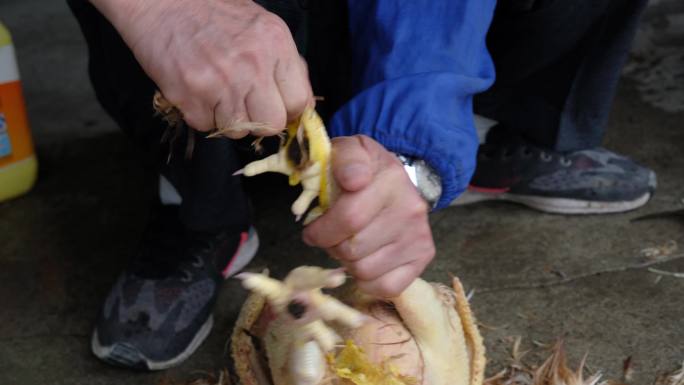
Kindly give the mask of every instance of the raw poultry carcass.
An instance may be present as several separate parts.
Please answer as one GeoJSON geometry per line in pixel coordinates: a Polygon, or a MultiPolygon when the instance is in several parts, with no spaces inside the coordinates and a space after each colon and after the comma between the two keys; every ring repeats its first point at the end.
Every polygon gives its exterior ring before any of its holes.
{"type": "MultiPolygon", "coordinates": [[[[352,284],[343,285],[346,277],[342,270],[303,266],[292,270],[282,282],[265,274],[243,273],[240,277],[244,286],[252,291],[242,309],[232,336],[232,353],[237,373],[243,385],[344,385],[480,385],[483,380],[485,360],[483,343],[460,282],[454,277],[453,288],[416,279],[398,298],[378,299],[362,293],[352,284]]],[[[311,202],[318,198],[318,207],[308,212],[307,222],[323,213],[334,199],[335,189],[330,173],[331,146],[321,120],[313,109],[307,109],[299,120],[288,127],[288,135],[278,153],[246,166],[242,173],[249,177],[270,170],[290,175],[291,184],[302,183],[304,190],[291,209],[296,216],[304,215],[311,202]]]]}

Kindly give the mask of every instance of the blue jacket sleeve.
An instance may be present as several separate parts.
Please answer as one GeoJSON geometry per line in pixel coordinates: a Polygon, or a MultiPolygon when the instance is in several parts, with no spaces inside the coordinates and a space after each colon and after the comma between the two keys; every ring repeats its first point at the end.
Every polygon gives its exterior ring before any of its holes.
{"type": "Polygon", "coordinates": [[[466,188],[474,170],[478,141],[474,126],[472,108],[472,96],[490,87],[494,77],[494,68],[485,45],[485,38],[493,13],[496,0],[348,0],[352,58],[354,97],[337,111],[330,123],[330,131],[333,136],[360,134],[371,136],[393,152],[424,159],[439,173],[442,179],[442,196],[437,208],[445,207],[466,188]]]}

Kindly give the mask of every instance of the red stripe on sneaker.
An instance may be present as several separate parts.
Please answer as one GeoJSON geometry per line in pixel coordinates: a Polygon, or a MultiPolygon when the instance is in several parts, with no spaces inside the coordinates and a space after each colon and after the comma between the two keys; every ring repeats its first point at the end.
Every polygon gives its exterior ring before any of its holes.
{"type": "Polygon", "coordinates": [[[228,274],[237,258],[238,254],[240,253],[241,249],[248,239],[249,235],[248,232],[242,232],[240,235],[240,241],[235,253],[226,267],[222,272],[223,277],[227,277],[228,274]]]}
{"type": "Polygon", "coordinates": [[[499,188],[495,188],[479,187],[471,185],[470,186],[469,184],[468,189],[469,190],[482,193],[494,194],[498,194],[507,192],[511,189],[509,187],[499,188]]]}

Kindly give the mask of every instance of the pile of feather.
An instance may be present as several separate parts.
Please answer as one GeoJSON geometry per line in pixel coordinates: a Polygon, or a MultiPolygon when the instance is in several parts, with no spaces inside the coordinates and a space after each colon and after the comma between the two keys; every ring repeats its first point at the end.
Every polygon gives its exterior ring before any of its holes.
{"type": "MultiPolygon", "coordinates": [[[[625,359],[623,372],[620,379],[603,379],[600,372],[586,374],[585,356],[575,370],[569,368],[562,340],[558,341],[551,349],[549,356],[540,364],[525,362],[526,352],[520,350],[521,341],[518,337],[514,342],[509,361],[505,368],[485,380],[483,385],[637,385],[632,382],[633,370],[631,358],[625,359]]],[[[224,370],[217,375],[205,374],[188,382],[177,382],[167,379],[160,380],[159,385],[240,385],[235,377],[230,375],[228,371],[224,370]]],[[[653,381],[651,385],[684,385],[684,361],[680,368],[670,373],[660,375],[653,381]]]]}

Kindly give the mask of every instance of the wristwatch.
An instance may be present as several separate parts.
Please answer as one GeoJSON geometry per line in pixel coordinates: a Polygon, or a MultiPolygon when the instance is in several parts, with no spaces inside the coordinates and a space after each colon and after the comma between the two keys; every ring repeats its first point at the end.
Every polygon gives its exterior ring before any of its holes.
{"type": "Polygon", "coordinates": [[[417,189],[423,198],[428,204],[431,209],[435,208],[441,196],[442,192],[441,178],[437,172],[424,160],[399,154],[395,154],[403,165],[411,181],[417,189]]]}

